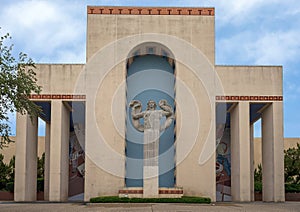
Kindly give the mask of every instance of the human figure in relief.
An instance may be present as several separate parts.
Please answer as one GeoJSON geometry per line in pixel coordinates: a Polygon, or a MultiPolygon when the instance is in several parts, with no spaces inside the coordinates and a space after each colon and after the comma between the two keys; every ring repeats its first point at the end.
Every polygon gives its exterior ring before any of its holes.
{"type": "Polygon", "coordinates": [[[148,101],[146,110],[142,112],[142,107],[141,102],[137,100],[132,100],[129,106],[132,108],[131,114],[131,118],[134,128],[141,132],[144,132],[144,166],[158,166],[158,159],[159,137],[161,132],[170,126],[174,118],[173,113],[172,107],[168,103],[166,100],[159,100],[159,106],[162,110],[156,110],[156,105],[155,101],[151,100],[148,101]],[[161,126],[161,120],[165,115],[166,121],[161,126]],[[144,120],[144,124],[141,124],[140,120],[142,117],[144,120]]]}

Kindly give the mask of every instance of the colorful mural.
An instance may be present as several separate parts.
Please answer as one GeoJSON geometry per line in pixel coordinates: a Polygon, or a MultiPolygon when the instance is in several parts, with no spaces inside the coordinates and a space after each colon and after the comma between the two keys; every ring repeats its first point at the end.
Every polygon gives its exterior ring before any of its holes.
{"type": "Polygon", "coordinates": [[[80,126],[79,124],[75,124],[74,126],[74,130],[70,132],[69,147],[69,197],[79,194],[84,193],[84,186],[85,164],[85,153],[83,148],[79,140],[85,137],[80,133],[84,132],[84,127],[80,126]]]}
{"type": "Polygon", "coordinates": [[[217,128],[216,133],[217,131],[216,142],[217,147],[216,152],[216,193],[217,201],[230,201],[232,200],[231,195],[231,159],[230,138],[230,127],[224,127],[224,125],[218,125],[217,128]]]}

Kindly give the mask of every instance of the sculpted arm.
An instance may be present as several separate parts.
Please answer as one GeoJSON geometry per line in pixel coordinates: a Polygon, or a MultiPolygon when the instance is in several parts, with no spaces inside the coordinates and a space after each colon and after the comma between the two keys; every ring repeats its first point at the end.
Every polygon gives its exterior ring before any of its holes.
{"type": "Polygon", "coordinates": [[[131,117],[132,123],[135,129],[136,129],[141,132],[145,131],[144,130],[144,125],[140,123],[140,118],[143,118],[144,114],[144,112],[142,112],[142,107],[141,102],[137,100],[132,100],[129,105],[131,108],[131,117]]]}
{"type": "Polygon", "coordinates": [[[162,110],[162,115],[166,117],[166,121],[164,125],[163,126],[162,125],[160,130],[162,131],[166,129],[171,125],[174,118],[173,114],[173,110],[171,106],[172,105],[169,105],[167,101],[163,99],[159,101],[159,106],[162,110]]]}
{"type": "Polygon", "coordinates": [[[143,118],[144,114],[144,112],[136,113],[134,112],[134,108],[131,113],[133,119],[138,119],[143,118]]]}

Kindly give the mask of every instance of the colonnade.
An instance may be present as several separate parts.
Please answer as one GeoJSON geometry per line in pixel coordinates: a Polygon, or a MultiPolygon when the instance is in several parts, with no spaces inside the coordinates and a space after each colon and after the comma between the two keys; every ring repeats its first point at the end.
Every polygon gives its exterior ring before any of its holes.
{"type": "MultiPolygon", "coordinates": [[[[69,143],[70,121],[70,110],[62,100],[51,100],[51,121],[46,123],[45,154],[45,170],[44,199],[48,201],[68,201],[69,143]]],[[[231,142],[231,188],[232,200],[240,202],[254,201],[254,167],[253,126],[250,122],[250,102],[242,101],[235,104],[230,110],[231,142]]],[[[261,112],[262,124],[262,150],[263,184],[263,201],[281,202],[285,200],[284,183],[284,157],[283,152],[284,148],[283,137],[283,109],[282,102],[270,102],[265,106],[261,112]]],[[[36,117],[32,119],[27,115],[17,114],[17,131],[16,150],[15,173],[15,190],[14,197],[15,201],[35,201],[37,198],[37,156],[38,122],[36,117]]]]}
{"type": "MultiPolygon", "coordinates": [[[[69,150],[70,115],[70,111],[69,109],[62,100],[51,100],[51,118],[50,122],[46,123],[45,154],[44,199],[48,201],[68,201],[68,196],[69,150]]],[[[37,201],[37,169],[38,125],[37,117],[32,119],[26,113],[25,115],[17,114],[17,133],[16,148],[14,196],[15,201],[37,201]]]]}
{"type": "MultiPolygon", "coordinates": [[[[231,139],[231,190],[232,200],[240,202],[254,201],[254,163],[253,124],[250,123],[250,102],[239,102],[231,108],[230,113],[231,139]]],[[[271,103],[267,103],[261,112],[262,125],[262,164],[263,186],[263,201],[270,202],[280,202],[285,200],[284,181],[284,162],[283,123],[283,113],[282,102],[273,102],[271,103]]]]}

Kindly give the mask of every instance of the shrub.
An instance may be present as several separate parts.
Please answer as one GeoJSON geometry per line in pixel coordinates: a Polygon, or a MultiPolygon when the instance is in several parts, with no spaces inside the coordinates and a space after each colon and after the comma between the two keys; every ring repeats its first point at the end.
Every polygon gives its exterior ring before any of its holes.
{"type": "Polygon", "coordinates": [[[300,193],[300,184],[285,184],[285,192],[288,193],[300,193]]]}
{"type": "Polygon", "coordinates": [[[255,192],[262,192],[262,182],[256,181],[254,183],[254,188],[255,192]]]}
{"type": "Polygon", "coordinates": [[[288,183],[296,184],[300,184],[300,144],[298,143],[297,142],[297,147],[292,148],[288,148],[290,149],[284,151],[285,155],[284,157],[285,169],[284,168],[285,174],[285,182],[288,183]]]}
{"type": "Polygon", "coordinates": [[[8,182],[6,185],[6,190],[10,192],[14,192],[14,182],[8,182]]]}
{"type": "Polygon", "coordinates": [[[196,204],[204,203],[208,204],[212,202],[211,201],[210,198],[200,197],[189,197],[185,196],[181,198],[120,198],[116,196],[109,196],[105,197],[99,197],[91,198],[90,201],[92,203],[198,203],[196,204]]]}
{"type": "Polygon", "coordinates": [[[37,190],[38,192],[43,191],[44,191],[44,178],[38,178],[37,181],[37,190]]]}

